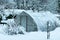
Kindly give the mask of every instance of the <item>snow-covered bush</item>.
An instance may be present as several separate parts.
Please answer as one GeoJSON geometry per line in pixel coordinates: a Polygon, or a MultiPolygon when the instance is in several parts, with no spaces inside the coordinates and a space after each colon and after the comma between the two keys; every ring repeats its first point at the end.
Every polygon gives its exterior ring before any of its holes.
{"type": "Polygon", "coordinates": [[[7,30],[8,35],[20,34],[24,34],[25,32],[25,31],[24,27],[20,26],[11,27],[13,26],[11,26],[8,30],[8,32],[7,30]]]}
{"type": "Polygon", "coordinates": [[[23,26],[17,25],[14,21],[14,19],[10,19],[9,21],[8,19],[8,29],[7,33],[11,35],[16,34],[24,34],[25,32],[25,28],[23,26]]]}
{"type": "Polygon", "coordinates": [[[11,35],[18,34],[25,34],[26,32],[25,33],[25,28],[23,26],[19,25],[17,25],[14,21],[14,19],[9,19],[6,21],[4,21],[8,24],[4,24],[0,29],[0,33],[11,35]]]}

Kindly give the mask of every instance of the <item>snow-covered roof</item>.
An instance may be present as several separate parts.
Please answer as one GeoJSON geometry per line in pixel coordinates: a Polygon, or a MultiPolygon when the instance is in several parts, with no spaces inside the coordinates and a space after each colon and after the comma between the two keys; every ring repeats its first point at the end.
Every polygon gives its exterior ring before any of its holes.
{"type": "Polygon", "coordinates": [[[4,14],[7,16],[9,16],[9,14],[18,14],[24,10],[12,9],[4,9],[4,14]]]}
{"type": "MultiPolygon", "coordinates": [[[[34,20],[37,25],[38,29],[39,31],[39,29],[44,30],[47,28],[47,21],[51,21],[52,22],[51,25],[54,25],[53,28],[55,28],[55,25],[55,24],[53,23],[58,21],[58,19],[54,14],[49,11],[44,11],[36,12],[38,11],[33,12],[32,10],[18,10],[16,9],[12,10],[14,9],[10,10],[12,9],[9,9],[5,10],[5,12],[6,15],[12,14],[16,14],[19,15],[23,13],[24,12],[27,14],[34,20]]],[[[52,29],[51,27],[50,29],[52,29]]]]}
{"type": "Polygon", "coordinates": [[[47,21],[53,22],[50,24],[54,25],[53,27],[55,28],[55,25],[54,23],[56,22],[57,18],[55,15],[48,11],[42,11],[38,12],[28,11],[22,11],[20,15],[24,13],[22,12],[24,12],[30,16],[32,19],[33,17],[33,19],[37,25],[38,29],[39,31],[39,29],[44,30],[46,30],[47,26],[47,21]]]}

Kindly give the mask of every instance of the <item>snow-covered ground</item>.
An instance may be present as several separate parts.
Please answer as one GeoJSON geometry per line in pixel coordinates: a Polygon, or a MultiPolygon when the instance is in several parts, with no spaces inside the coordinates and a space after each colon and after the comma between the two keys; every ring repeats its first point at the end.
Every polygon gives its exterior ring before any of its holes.
{"type": "Polygon", "coordinates": [[[42,32],[44,33],[40,32],[30,32],[32,33],[28,33],[24,35],[18,35],[20,34],[16,35],[6,35],[0,34],[0,40],[47,40],[47,36],[45,35],[48,33],[42,32]]]}
{"type": "MultiPolygon", "coordinates": [[[[27,33],[23,35],[24,34],[13,35],[9,35],[1,34],[0,32],[0,40],[47,40],[47,34],[48,33],[39,31],[37,32],[33,32],[27,33]]],[[[50,39],[48,40],[60,40],[60,27],[57,28],[53,31],[50,32],[50,39]]]]}
{"type": "Polygon", "coordinates": [[[60,27],[57,28],[53,31],[50,33],[50,40],[60,40],[60,27]]]}
{"type": "MultiPolygon", "coordinates": [[[[41,31],[38,31],[38,32],[30,32],[23,35],[23,34],[17,34],[17,35],[8,35],[5,33],[5,28],[6,28],[6,26],[0,25],[0,40],[47,40],[47,32],[41,32],[41,31]]],[[[50,39],[48,39],[48,40],[60,40],[60,27],[56,28],[55,30],[50,32],[50,39]]],[[[7,22],[8,22],[8,24],[12,24],[12,23],[10,23],[10,21],[14,23],[13,20],[8,20],[7,22]]],[[[56,21],[58,21],[58,24],[60,24],[60,22],[57,19],[56,21]]],[[[18,12],[17,11],[15,13],[18,12]]],[[[55,17],[53,17],[55,19],[55,17]]],[[[47,13],[49,15],[49,14],[47,13]]],[[[44,21],[44,22],[46,22],[44,21]]],[[[44,26],[46,26],[44,25],[44,26]]],[[[23,10],[22,10],[23,11],[23,10]]],[[[6,14],[7,14],[7,13],[6,14]]],[[[50,15],[51,16],[51,15],[50,15]]],[[[51,17],[50,18],[51,18],[51,17]]],[[[3,22],[3,21],[2,21],[3,22]]],[[[5,21],[6,22],[6,21],[5,21]]]]}
{"type": "Polygon", "coordinates": [[[46,37],[47,33],[45,32],[40,32],[42,31],[36,32],[30,32],[23,35],[23,34],[11,35],[7,35],[5,32],[5,27],[7,26],[0,25],[0,40],[43,40],[41,39],[46,40],[47,40],[47,35],[46,37]]]}

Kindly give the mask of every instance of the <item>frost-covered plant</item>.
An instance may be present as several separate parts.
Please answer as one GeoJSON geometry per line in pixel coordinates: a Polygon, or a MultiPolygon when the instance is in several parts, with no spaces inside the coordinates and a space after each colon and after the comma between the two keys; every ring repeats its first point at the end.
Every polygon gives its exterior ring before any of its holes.
{"type": "Polygon", "coordinates": [[[9,35],[20,34],[25,34],[26,32],[25,33],[25,28],[21,26],[20,25],[16,27],[17,26],[13,27],[9,25],[5,25],[5,27],[3,29],[4,33],[9,35]]]}
{"type": "MultiPolygon", "coordinates": [[[[25,32],[25,28],[23,26],[19,25],[17,25],[14,21],[14,19],[9,19],[8,21],[7,19],[7,24],[4,24],[3,28],[2,26],[3,33],[10,35],[22,34],[23,34],[27,33],[25,32]]],[[[0,29],[1,29],[1,28],[0,27],[0,29]]]]}
{"type": "Polygon", "coordinates": [[[24,34],[25,32],[25,31],[24,27],[20,26],[16,26],[12,27],[13,26],[9,27],[7,33],[9,34],[7,35],[19,34],[24,34]]]}

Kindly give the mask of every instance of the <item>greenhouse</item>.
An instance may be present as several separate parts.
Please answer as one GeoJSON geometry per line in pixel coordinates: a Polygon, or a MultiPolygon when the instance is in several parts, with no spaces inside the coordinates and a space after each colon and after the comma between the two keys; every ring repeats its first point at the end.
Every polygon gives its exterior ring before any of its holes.
{"type": "Polygon", "coordinates": [[[28,32],[35,31],[39,31],[39,30],[43,31],[47,31],[47,23],[49,20],[51,25],[50,29],[51,31],[56,28],[55,22],[57,22],[57,17],[52,14],[51,12],[47,11],[46,12],[42,11],[38,12],[28,11],[22,11],[22,12],[16,15],[15,21],[17,25],[19,25],[23,26],[26,30],[28,32]]]}

